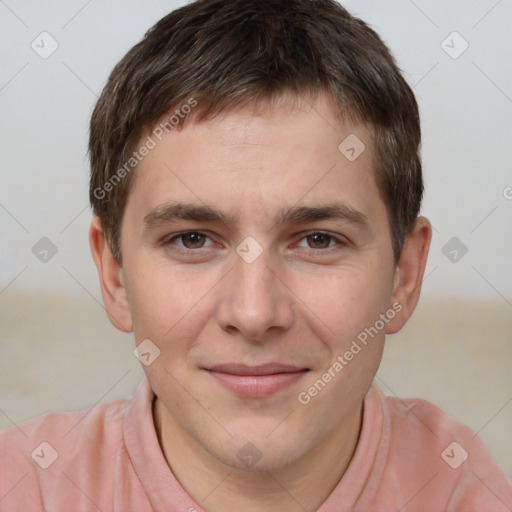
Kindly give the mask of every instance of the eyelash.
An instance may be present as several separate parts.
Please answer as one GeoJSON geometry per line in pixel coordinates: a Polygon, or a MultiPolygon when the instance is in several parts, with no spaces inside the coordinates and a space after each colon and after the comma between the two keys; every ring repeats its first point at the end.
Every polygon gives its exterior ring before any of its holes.
{"type": "MultiPolygon", "coordinates": [[[[300,241],[314,235],[322,235],[328,237],[330,242],[335,241],[337,245],[317,249],[307,248],[303,248],[310,256],[318,256],[321,254],[330,254],[334,250],[338,249],[342,246],[347,246],[348,242],[341,238],[324,231],[311,231],[306,233],[301,237],[300,241]]],[[[185,231],[173,235],[169,238],[164,239],[163,244],[165,246],[173,245],[173,242],[187,235],[194,234],[198,234],[211,240],[211,238],[205,233],[201,231],[185,231]]],[[[191,249],[174,246],[173,250],[184,255],[190,256],[194,253],[200,253],[204,247],[200,247],[196,249],[191,249]]]]}

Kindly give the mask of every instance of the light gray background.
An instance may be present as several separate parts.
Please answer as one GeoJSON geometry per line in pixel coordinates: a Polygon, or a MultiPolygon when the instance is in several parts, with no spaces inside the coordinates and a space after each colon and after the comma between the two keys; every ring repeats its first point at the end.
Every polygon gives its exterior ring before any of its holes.
{"type": "MultiPolygon", "coordinates": [[[[91,216],[88,205],[86,148],[89,116],[112,67],[152,24],[183,2],[163,2],[79,0],[39,2],[0,0],[0,139],[1,143],[0,208],[0,323],[1,330],[0,387],[0,429],[51,410],[76,409],[131,394],[143,375],[133,354],[133,339],[110,326],[103,310],[96,273],[88,248],[87,231],[91,216]],[[44,264],[35,257],[31,248],[44,236],[56,245],[58,253],[44,264]],[[32,49],[31,43],[39,44],[44,30],[59,44],[55,52],[45,60],[32,49]]],[[[423,213],[430,218],[435,229],[421,303],[414,317],[402,332],[388,339],[378,381],[387,394],[424,397],[441,406],[457,419],[478,431],[500,466],[512,477],[512,270],[512,50],[512,0],[445,1],[401,0],[341,2],[352,12],[371,24],[389,45],[419,101],[422,116],[424,169],[426,192],[423,213]],[[458,262],[450,261],[442,249],[452,237],[457,237],[456,247],[458,262]],[[467,51],[453,59],[467,43],[467,51]],[[461,243],[468,249],[462,258],[461,243]]]]}

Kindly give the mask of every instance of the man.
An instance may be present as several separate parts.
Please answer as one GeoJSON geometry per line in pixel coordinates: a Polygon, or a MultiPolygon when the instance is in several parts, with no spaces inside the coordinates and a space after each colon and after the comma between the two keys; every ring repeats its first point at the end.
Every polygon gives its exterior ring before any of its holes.
{"type": "Polygon", "coordinates": [[[132,400],[98,405],[83,413],[46,415],[2,434],[6,496],[0,510],[268,511],[419,510],[511,510],[511,487],[475,434],[426,401],[386,398],[373,380],[381,359],[385,335],[398,331],[410,317],[418,301],[431,235],[430,223],[419,215],[423,187],[419,154],[420,130],[417,103],[381,39],[366,25],[331,0],[199,0],[173,12],[158,22],[115,68],[92,114],[90,139],[91,177],[90,196],[95,216],[90,229],[90,242],[109,319],[120,330],[133,333],[147,377],[132,400]]]}

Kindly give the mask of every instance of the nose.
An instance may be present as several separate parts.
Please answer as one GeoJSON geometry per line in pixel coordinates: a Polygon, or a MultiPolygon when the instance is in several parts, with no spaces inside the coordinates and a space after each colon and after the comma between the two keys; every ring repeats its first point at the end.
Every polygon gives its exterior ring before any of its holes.
{"type": "Polygon", "coordinates": [[[222,329],[231,334],[237,334],[243,339],[252,343],[264,343],[281,331],[285,331],[292,327],[294,319],[293,294],[287,285],[282,268],[274,261],[268,251],[264,251],[252,261],[236,254],[234,256],[234,266],[224,281],[224,285],[221,290],[221,298],[216,311],[218,322],[222,329]]]}

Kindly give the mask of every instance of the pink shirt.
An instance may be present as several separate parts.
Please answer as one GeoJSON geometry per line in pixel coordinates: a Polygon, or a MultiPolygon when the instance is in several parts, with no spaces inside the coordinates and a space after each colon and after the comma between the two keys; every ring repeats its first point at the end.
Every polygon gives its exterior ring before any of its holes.
{"type": "MultiPolygon", "coordinates": [[[[52,413],[29,421],[0,433],[0,512],[70,511],[199,512],[203,510],[183,489],[167,465],[157,439],[151,413],[154,394],[145,378],[132,399],[99,404],[88,410],[70,413],[52,413]]],[[[375,382],[365,398],[363,428],[354,456],[344,476],[317,512],[366,511],[464,511],[512,511],[512,486],[495,464],[480,439],[468,428],[457,423],[435,405],[420,399],[399,399],[385,396],[375,382]]]]}

